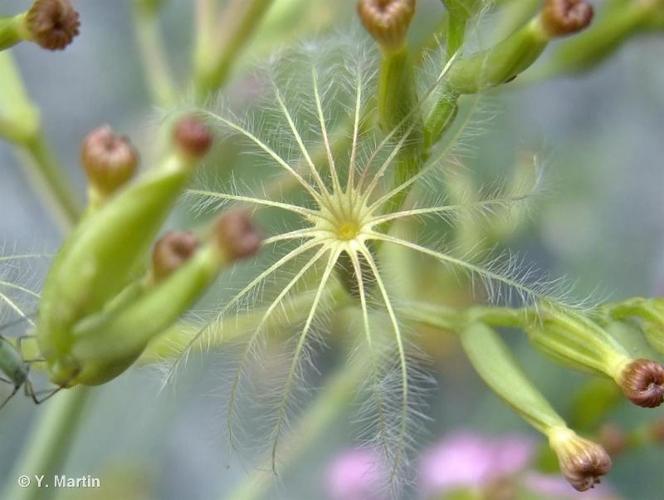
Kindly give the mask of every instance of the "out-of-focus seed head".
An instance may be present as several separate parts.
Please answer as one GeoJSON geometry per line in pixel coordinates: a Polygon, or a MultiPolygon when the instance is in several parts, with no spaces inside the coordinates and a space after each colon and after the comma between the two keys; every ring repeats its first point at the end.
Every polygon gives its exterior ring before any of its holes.
{"type": "Polygon", "coordinates": [[[558,457],[561,471],[569,483],[578,491],[585,491],[600,483],[601,477],[607,474],[613,465],[608,453],[601,445],[580,437],[568,428],[558,430],[550,437],[551,445],[558,457]]]}
{"type": "Polygon", "coordinates": [[[609,454],[611,456],[615,456],[621,454],[628,447],[628,441],[624,431],[618,425],[609,423],[604,425],[600,428],[599,435],[599,441],[609,454]]]}
{"type": "Polygon", "coordinates": [[[173,134],[173,138],[177,147],[184,153],[192,158],[199,159],[205,156],[212,146],[213,140],[213,135],[209,127],[201,118],[194,115],[188,115],[178,120],[175,126],[173,134]]]}
{"type": "Polygon", "coordinates": [[[653,440],[659,444],[664,445],[664,418],[656,421],[650,426],[649,433],[653,440]]]}
{"type": "Polygon", "coordinates": [[[79,33],[80,23],[78,12],[74,9],[69,0],[36,0],[26,16],[26,26],[33,40],[42,47],[49,50],[61,50],[68,46],[79,33]]]}
{"type": "Polygon", "coordinates": [[[405,38],[416,8],[416,0],[360,0],[357,7],[360,18],[365,28],[384,50],[396,50],[404,44],[405,38]]]}
{"type": "Polygon", "coordinates": [[[216,225],[216,235],[219,246],[230,260],[238,260],[250,257],[256,254],[260,248],[262,239],[249,214],[245,211],[238,210],[224,214],[219,219],[216,225]]]}
{"type": "Polygon", "coordinates": [[[591,22],[593,18],[594,12],[592,5],[585,0],[546,0],[541,15],[542,24],[544,28],[551,37],[560,37],[576,33],[586,28],[591,22]]]}
{"type": "Polygon", "coordinates": [[[132,178],[137,169],[139,161],[139,154],[128,139],[115,133],[110,126],[105,125],[95,129],[87,135],[82,144],[81,153],[81,161],[90,182],[94,189],[103,195],[108,195],[114,192],[132,178]]]}
{"type": "Polygon", "coordinates": [[[154,248],[152,258],[152,268],[154,280],[158,282],[163,280],[169,276],[189,260],[195,253],[199,245],[199,241],[192,232],[173,231],[168,233],[158,240],[154,248]]]}
{"type": "Polygon", "coordinates": [[[654,408],[660,406],[664,401],[664,367],[657,362],[645,359],[637,359],[629,364],[623,371],[619,382],[624,393],[635,405],[646,408],[654,408]]]}

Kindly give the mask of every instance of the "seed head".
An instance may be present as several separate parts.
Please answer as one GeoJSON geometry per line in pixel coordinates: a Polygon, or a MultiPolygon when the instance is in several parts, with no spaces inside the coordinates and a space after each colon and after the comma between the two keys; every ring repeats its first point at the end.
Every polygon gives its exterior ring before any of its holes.
{"type": "Polygon", "coordinates": [[[176,123],[173,134],[174,141],[179,149],[187,155],[194,158],[199,159],[206,155],[212,145],[213,139],[212,132],[202,119],[193,115],[189,115],[181,119],[176,123]]]}
{"type": "Polygon", "coordinates": [[[387,50],[394,50],[400,48],[403,44],[416,8],[416,0],[360,0],[357,7],[360,18],[365,28],[382,47],[387,50]]]}
{"type": "Polygon", "coordinates": [[[594,14],[593,7],[585,0],[546,0],[541,14],[541,18],[544,28],[551,37],[559,37],[572,34],[580,31],[587,27],[591,22],[594,14]]]}
{"type": "Polygon", "coordinates": [[[49,50],[61,50],[68,46],[79,33],[80,22],[78,13],[68,0],[37,0],[28,12],[26,19],[27,28],[31,35],[32,39],[42,47],[49,50]]]}
{"type": "Polygon", "coordinates": [[[173,231],[163,236],[155,245],[152,257],[152,263],[153,275],[156,282],[161,281],[169,276],[176,270],[189,260],[194,254],[199,245],[198,239],[191,232],[173,231]]]}
{"type": "Polygon", "coordinates": [[[646,408],[654,408],[660,406],[664,400],[664,367],[658,363],[647,359],[637,359],[629,364],[623,371],[619,382],[624,393],[635,405],[646,408]]]}
{"type": "Polygon", "coordinates": [[[82,144],[81,153],[81,161],[91,184],[101,195],[108,195],[114,192],[132,178],[137,169],[139,161],[139,154],[128,139],[115,133],[110,126],[106,125],[95,129],[87,135],[82,144]]]}
{"type": "Polygon", "coordinates": [[[234,211],[221,216],[218,221],[216,229],[218,243],[230,260],[238,260],[250,257],[256,254],[261,246],[262,238],[247,212],[243,211],[234,211]]]}
{"type": "Polygon", "coordinates": [[[569,483],[578,491],[585,491],[593,487],[600,482],[600,478],[609,472],[612,466],[611,458],[605,449],[600,445],[579,436],[569,428],[555,430],[550,437],[551,445],[558,457],[561,471],[569,483]]]}

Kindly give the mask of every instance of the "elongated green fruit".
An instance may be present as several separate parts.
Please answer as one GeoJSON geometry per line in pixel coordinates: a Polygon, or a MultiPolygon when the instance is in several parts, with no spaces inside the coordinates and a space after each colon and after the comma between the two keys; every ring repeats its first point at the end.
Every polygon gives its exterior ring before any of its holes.
{"type": "Polygon", "coordinates": [[[480,376],[494,392],[535,428],[541,432],[546,434],[550,428],[565,426],[565,422],[555,411],[544,397],[531,383],[521,369],[503,341],[495,331],[482,323],[473,323],[461,331],[460,336],[463,348],[473,366],[480,376]]]}
{"type": "Polygon", "coordinates": [[[577,435],[553,409],[545,398],[532,385],[520,368],[499,335],[489,327],[480,323],[475,323],[464,329],[460,335],[463,347],[475,369],[487,384],[506,402],[534,427],[547,436],[551,447],[558,457],[561,471],[570,484],[579,491],[585,491],[593,487],[611,468],[611,460],[607,452],[599,445],[577,435]]]}
{"type": "Polygon", "coordinates": [[[110,317],[104,324],[84,325],[74,330],[74,338],[71,354],[82,367],[69,384],[97,385],[111,380],[128,368],[140,355],[149,341],[172,325],[200,296],[207,288],[227,261],[226,257],[213,246],[209,246],[198,251],[193,258],[162,283],[146,293],[118,314],[110,317]]]}
{"type": "MultiPolygon", "coordinates": [[[[121,191],[104,205],[86,217],[73,232],[58,254],[46,280],[40,304],[37,332],[41,352],[51,365],[73,365],[73,370],[77,369],[75,361],[66,359],[71,347],[73,326],[83,318],[99,312],[133,280],[145,264],[149,249],[156,235],[191,176],[194,168],[210,146],[212,136],[204,125],[192,118],[183,118],[175,127],[174,140],[175,148],[161,165],[121,191]]],[[[71,370],[56,368],[55,372],[71,370]]]]}
{"type": "Polygon", "coordinates": [[[648,408],[660,406],[664,400],[664,368],[657,362],[643,358],[635,359],[619,341],[594,322],[580,314],[567,311],[547,310],[540,321],[526,328],[531,341],[535,346],[555,359],[571,367],[611,377],[635,405],[648,408]]]}

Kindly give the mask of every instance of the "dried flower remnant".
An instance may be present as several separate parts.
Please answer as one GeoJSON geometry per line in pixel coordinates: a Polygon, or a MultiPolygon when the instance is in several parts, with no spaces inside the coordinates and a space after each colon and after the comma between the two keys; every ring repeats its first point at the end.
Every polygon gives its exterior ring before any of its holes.
{"type": "Polygon", "coordinates": [[[217,233],[220,247],[231,260],[236,260],[248,258],[256,254],[260,248],[262,240],[261,235],[252,221],[250,215],[245,211],[233,211],[222,216],[217,223],[217,233]]]}
{"type": "Polygon", "coordinates": [[[647,359],[639,359],[630,363],[623,371],[621,377],[621,388],[625,394],[635,405],[646,408],[654,408],[660,406],[664,400],[664,367],[658,363],[647,359]]]}
{"type": "Polygon", "coordinates": [[[415,12],[416,0],[360,0],[357,7],[360,18],[364,26],[382,48],[388,51],[398,50],[404,43],[407,32],[415,12]]]}
{"type": "Polygon", "coordinates": [[[199,242],[197,238],[193,233],[185,231],[171,231],[161,238],[155,245],[152,257],[152,270],[155,281],[160,281],[166,278],[179,268],[193,256],[199,246],[199,242]]]}
{"type": "Polygon", "coordinates": [[[138,153],[127,137],[121,136],[115,133],[110,126],[106,125],[95,129],[87,135],[82,144],[81,151],[81,161],[92,188],[99,196],[104,197],[108,196],[127,183],[135,174],[138,166],[139,158],[138,153]]]}
{"type": "Polygon", "coordinates": [[[576,33],[584,29],[591,23],[594,13],[592,5],[585,0],[547,0],[543,8],[541,16],[542,24],[551,37],[559,37],[576,33]]]}
{"type": "Polygon", "coordinates": [[[209,128],[204,121],[194,115],[190,115],[182,118],[178,121],[174,129],[173,136],[176,144],[182,152],[194,158],[200,158],[206,155],[212,145],[213,140],[213,136],[209,128]]]}
{"type": "Polygon", "coordinates": [[[593,487],[600,482],[601,477],[608,473],[612,466],[611,458],[604,448],[598,444],[581,437],[568,428],[552,429],[549,435],[550,445],[557,455],[562,473],[571,485],[578,491],[585,491],[593,487]]]}
{"type": "Polygon", "coordinates": [[[62,50],[68,46],[79,33],[80,24],[79,15],[68,0],[37,0],[28,12],[26,20],[28,30],[32,39],[42,47],[49,50],[62,50]]]}

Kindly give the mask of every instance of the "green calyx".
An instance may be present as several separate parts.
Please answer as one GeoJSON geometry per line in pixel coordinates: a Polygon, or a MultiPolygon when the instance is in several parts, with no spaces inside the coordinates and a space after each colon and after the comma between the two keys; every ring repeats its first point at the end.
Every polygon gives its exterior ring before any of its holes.
{"type": "Polygon", "coordinates": [[[560,362],[573,368],[610,377],[619,383],[623,369],[631,360],[629,353],[615,338],[593,321],[580,314],[572,312],[548,309],[543,312],[543,317],[525,329],[532,344],[538,349],[560,362]]]}
{"type": "Polygon", "coordinates": [[[613,53],[628,39],[636,34],[653,29],[658,29],[657,22],[662,23],[660,27],[664,26],[664,7],[661,3],[618,0],[608,4],[602,13],[589,29],[562,45],[554,53],[547,74],[558,74],[585,71],[600,63],[613,53]]]}
{"type": "Polygon", "coordinates": [[[479,10],[483,3],[478,0],[442,0],[448,12],[446,45],[448,56],[452,55],[463,45],[465,37],[468,22],[479,10]]]}
{"type": "Polygon", "coordinates": [[[640,322],[641,328],[650,346],[658,352],[664,355],[664,299],[635,298],[616,304],[610,305],[607,309],[610,316],[617,320],[625,320],[631,318],[637,318],[640,322]]]}
{"type": "MultiPolygon", "coordinates": [[[[85,338],[100,337],[110,319],[99,322],[99,316],[112,318],[121,317],[143,302],[139,298],[145,292],[140,282],[145,272],[149,249],[177,199],[186,186],[192,174],[196,161],[191,155],[183,154],[176,149],[159,166],[123,189],[101,206],[89,210],[58,253],[45,282],[39,312],[37,335],[41,353],[47,361],[51,378],[55,384],[98,383],[106,376],[114,376],[125,368],[118,360],[131,364],[145,345],[145,338],[155,335],[151,323],[162,329],[162,318],[169,318],[169,313],[153,313],[153,319],[142,324],[137,323],[116,339],[123,356],[110,354],[105,365],[97,360],[87,367],[76,347],[80,334],[79,329],[94,318],[95,331],[85,338]]],[[[176,297],[171,304],[166,298],[160,299],[166,310],[178,315],[183,312],[179,305],[184,299],[176,297]]],[[[188,304],[205,288],[202,283],[199,287],[182,285],[192,296],[188,304]]],[[[200,272],[192,268],[193,276],[200,272]]],[[[195,283],[202,282],[191,277],[195,283]]]]}
{"type": "Polygon", "coordinates": [[[215,244],[210,244],[200,250],[184,265],[165,280],[153,287],[149,287],[118,311],[111,314],[103,313],[77,325],[73,333],[74,338],[70,354],[80,363],[81,370],[74,379],[74,383],[94,385],[103,383],[113,378],[130,366],[142,353],[150,340],[170,327],[183,313],[187,311],[214,280],[228,259],[215,244]]]}
{"type": "Polygon", "coordinates": [[[32,39],[29,31],[26,26],[26,21],[27,13],[23,13],[12,17],[0,17],[0,51],[5,50],[23,41],[28,41],[32,39]]]}
{"type": "Polygon", "coordinates": [[[459,94],[473,94],[488,88],[508,82],[515,78],[522,72],[533,64],[545,49],[550,39],[541,24],[539,17],[536,17],[525,26],[495,46],[458,61],[453,67],[447,80],[449,87],[459,94]]]}

